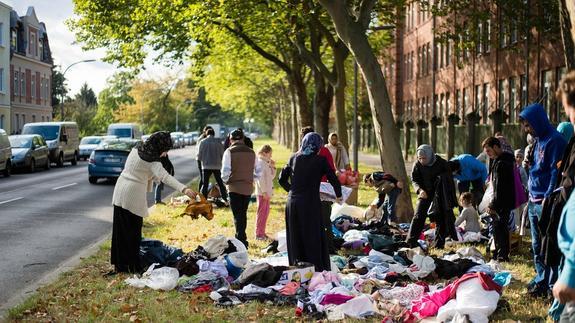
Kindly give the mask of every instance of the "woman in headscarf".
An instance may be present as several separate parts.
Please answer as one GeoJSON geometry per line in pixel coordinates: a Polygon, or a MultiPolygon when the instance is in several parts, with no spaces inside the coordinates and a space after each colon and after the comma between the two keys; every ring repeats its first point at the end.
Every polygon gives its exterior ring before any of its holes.
{"type": "Polygon", "coordinates": [[[431,146],[425,144],[418,147],[416,152],[417,160],[413,167],[411,177],[414,189],[417,195],[417,202],[415,214],[412,220],[407,240],[407,243],[412,247],[418,246],[418,239],[424,227],[430,205],[435,195],[435,186],[438,176],[448,171],[447,161],[435,154],[431,146]]]}
{"type": "Polygon", "coordinates": [[[115,186],[113,197],[114,212],[111,251],[111,262],[114,266],[116,272],[139,272],[146,268],[140,268],[139,259],[139,251],[143,218],[148,216],[148,210],[146,192],[151,190],[153,181],[161,182],[195,199],[196,193],[178,181],[165,170],[160,160],[172,147],[172,140],[169,132],[156,132],[145,141],[132,150],[128,156],[125,166],[115,186]]]}
{"type": "Polygon", "coordinates": [[[350,163],[348,155],[346,149],[341,142],[338,141],[338,137],[337,133],[331,133],[328,138],[329,142],[325,146],[330,152],[332,156],[337,170],[350,169],[350,163]]]}
{"type": "Polygon", "coordinates": [[[326,175],[334,189],[337,197],[336,202],[341,203],[341,186],[334,172],[324,156],[317,155],[323,145],[323,140],[319,134],[313,132],[305,135],[299,151],[291,157],[287,165],[282,169],[279,179],[280,185],[289,193],[286,208],[286,223],[288,255],[290,266],[302,261],[314,264],[316,271],[331,270],[328,248],[327,238],[322,217],[319,188],[322,176],[326,175]]]}

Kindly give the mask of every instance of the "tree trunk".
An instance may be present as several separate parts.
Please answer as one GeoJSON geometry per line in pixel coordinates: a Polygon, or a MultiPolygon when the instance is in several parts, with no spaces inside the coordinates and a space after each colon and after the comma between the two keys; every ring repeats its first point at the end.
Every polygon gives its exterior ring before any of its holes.
{"type": "Polygon", "coordinates": [[[296,152],[299,148],[299,137],[298,132],[299,134],[298,128],[299,130],[298,123],[298,101],[295,87],[290,81],[291,104],[291,110],[290,127],[291,131],[290,140],[290,145],[292,152],[296,152]]]}
{"type": "Polygon", "coordinates": [[[559,4],[560,24],[564,48],[564,52],[567,69],[568,71],[574,69],[575,69],[575,2],[572,0],[559,0],[559,4]]]}
{"type": "Polygon", "coordinates": [[[344,1],[319,0],[331,17],[339,37],[344,42],[356,59],[359,67],[366,83],[376,137],[383,169],[397,177],[405,184],[404,189],[398,200],[397,216],[400,221],[406,221],[413,216],[413,209],[408,179],[404,161],[402,156],[398,137],[394,128],[395,124],[391,108],[391,104],[387,90],[384,77],[379,64],[368,41],[366,34],[367,23],[363,25],[354,21],[348,14],[349,11],[344,1]]]}
{"type": "Polygon", "coordinates": [[[295,93],[297,100],[297,121],[301,127],[308,126],[313,126],[312,114],[311,113],[308,98],[306,85],[302,73],[302,69],[303,65],[300,59],[294,57],[290,82],[294,86],[295,93]]]}
{"type": "Polygon", "coordinates": [[[327,140],[329,131],[329,114],[332,103],[333,94],[333,90],[332,86],[327,83],[323,75],[314,67],[313,71],[315,87],[315,92],[314,103],[316,107],[316,115],[315,117],[317,121],[316,124],[315,131],[321,135],[324,140],[327,140]]]}
{"type": "Polygon", "coordinates": [[[346,83],[345,60],[349,52],[346,47],[342,46],[342,48],[336,48],[334,51],[334,64],[338,81],[334,85],[334,90],[335,94],[334,101],[336,115],[338,139],[345,147],[349,152],[349,141],[347,131],[347,126],[345,110],[345,93],[346,83]]]}

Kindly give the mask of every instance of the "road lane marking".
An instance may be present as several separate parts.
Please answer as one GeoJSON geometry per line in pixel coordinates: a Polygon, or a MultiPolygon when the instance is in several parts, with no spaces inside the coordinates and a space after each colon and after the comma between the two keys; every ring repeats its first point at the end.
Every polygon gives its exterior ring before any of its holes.
{"type": "Polygon", "coordinates": [[[53,190],[57,190],[68,187],[73,186],[78,184],[76,183],[72,183],[70,184],[65,185],[61,186],[59,186],[51,189],[53,190]]]}
{"type": "Polygon", "coordinates": [[[14,198],[9,200],[1,201],[0,204],[4,204],[15,201],[23,199],[25,197],[17,197],[19,198],[14,198]]]}

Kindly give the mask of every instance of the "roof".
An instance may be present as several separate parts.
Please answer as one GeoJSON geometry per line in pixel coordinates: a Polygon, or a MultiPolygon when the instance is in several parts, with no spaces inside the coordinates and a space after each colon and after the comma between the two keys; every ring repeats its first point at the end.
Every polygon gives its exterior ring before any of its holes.
{"type": "Polygon", "coordinates": [[[25,126],[28,125],[60,125],[64,124],[69,125],[73,125],[77,126],[76,122],[67,121],[63,121],[63,122],[58,121],[56,122],[42,122],[26,123],[25,126]]]}

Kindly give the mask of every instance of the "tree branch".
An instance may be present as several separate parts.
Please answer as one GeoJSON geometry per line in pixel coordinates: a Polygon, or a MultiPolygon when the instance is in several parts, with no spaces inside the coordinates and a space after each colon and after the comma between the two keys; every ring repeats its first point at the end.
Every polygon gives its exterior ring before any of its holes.
{"type": "Polygon", "coordinates": [[[376,3],[376,0],[362,0],[360,4],[359,13],[357,22],[361,24],[364,28],[366,31],[369,26],[369,24],[371,20],[371,13],[376,3]]]}
{"type": "Polygon", "coordinates": [[[213,24],[223,27],[237,37],[241,39],[250,47],[263,57],[268,60],[277,65],[281,69],[290,75],[291,69],[286,63],[282,61],[277,57],[263,49],[251,38],[247,34],[243,32],[240,25],[236,23],[236,28],[232,27],[227,24],[222,23],[218,21],[212,21],[213,24]]]}

